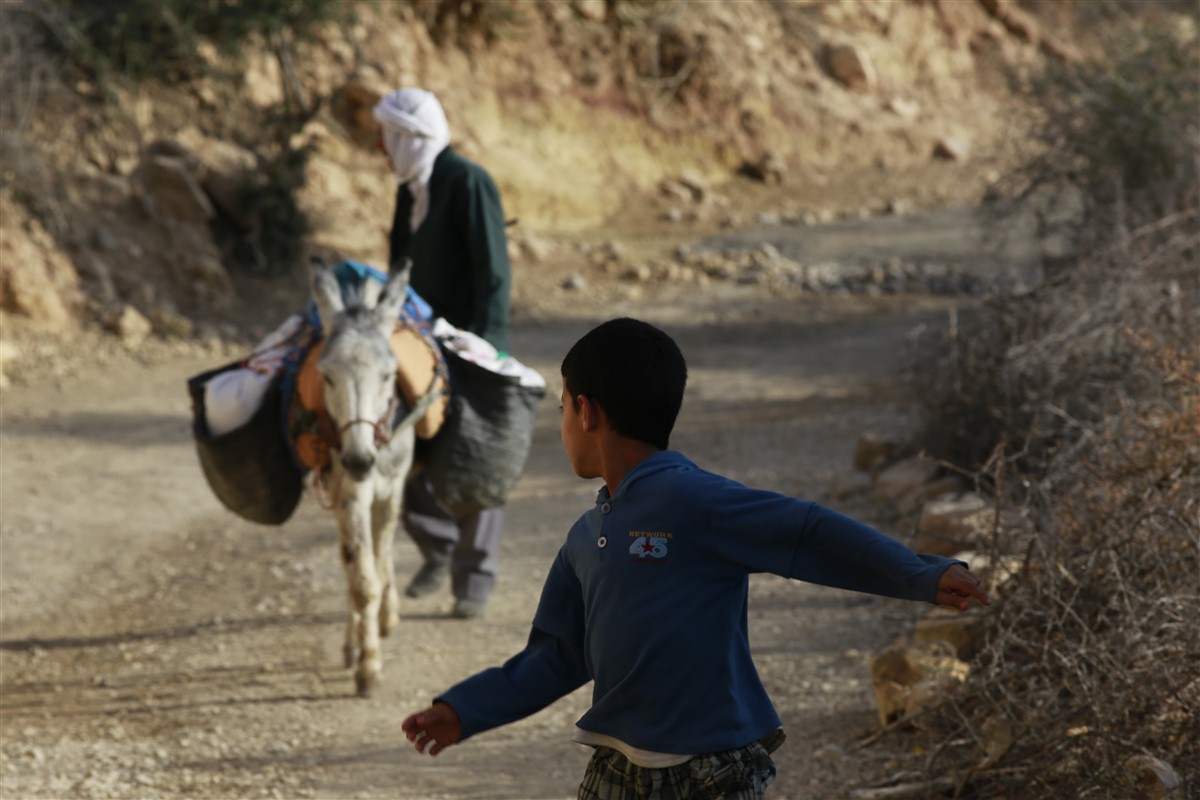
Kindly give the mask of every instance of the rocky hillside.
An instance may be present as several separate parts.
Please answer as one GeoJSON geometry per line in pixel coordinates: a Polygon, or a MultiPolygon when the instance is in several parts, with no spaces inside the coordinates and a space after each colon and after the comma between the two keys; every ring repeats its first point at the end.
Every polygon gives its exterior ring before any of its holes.
{"type": "Polygon", "coordinates": [[[614,284],[648,259],[661,258],[678,242],[716,229],[807,222],[969,204],[1003,171],[1020,106],[1004,88],[1007,71],[1047,59],[1076,59],[1081,44],[1064,36],[1077,4],[990,0],[731,2],[632,0],[467,4],[441,0],[344,4],[353,14],[304,37],[274,36],[230,54],[201,42],[202,68],[184,79],[131,81],[67,72],[46,51],[68,39],[44,0],[24,0],[3,4],[3,170],[0,179],[0,297],[7,340],[27,331],[101,324],[134,342],[147,335],[218,337],[268,326],[305,291],[295,265],[305,252],[384,263],[394,187],[385,158],[375,150],[369,109],[380,92],[407,84],[428,87],[443,99],[457,147],[489,167],[500,186],[512,227],[516,314],[532,315],[570,302],[571,286],[614,284]],[[241,190],[248,184],[270,185],[275,169],[292,153],[308,154],[296,193],[309,230],[283,264],[255,242],[255,237],[291,235],[241,190]],[[308,120],[291,132],[276,125],[279,111],[306,110],[308,120]],[[633,269],[611,269],[615,257],[633,269]]]}

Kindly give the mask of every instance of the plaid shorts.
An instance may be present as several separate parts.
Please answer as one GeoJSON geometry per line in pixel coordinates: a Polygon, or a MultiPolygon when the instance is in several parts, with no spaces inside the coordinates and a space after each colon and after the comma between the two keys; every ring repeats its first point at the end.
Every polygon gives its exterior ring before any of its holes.
{"type": "Polygon", "coordinates": [[[633,764],[622,754],[610,747],[597,747],[589,762],[577,796],[578,800],[764,800],[766,791],[774,779],[777,770],[769,754],[780,746],[786,737],[780,729],[759,740],[739,749],[698,755],[681,764],[665,768],[645,768],[633,764]]]}

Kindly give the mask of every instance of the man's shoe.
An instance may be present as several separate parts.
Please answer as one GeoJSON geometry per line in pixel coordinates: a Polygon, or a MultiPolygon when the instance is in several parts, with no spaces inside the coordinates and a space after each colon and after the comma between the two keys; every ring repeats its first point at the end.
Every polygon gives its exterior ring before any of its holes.
{"type": "Polygon", "coordinates": [[[427,595],[437,590],[444,582],[448,573],[448,566],[441,564],[435,564],[427,562],[418,570],[405,590],[406,597],[415,598],[427,595]]]}
{"type": "Polygon", "coordinates": [[[470,619],[479,617],[483,614],[486,604],[486,600],[476,600],[464,598],[458,598],[451,613],[452,617],[458,619],[470,619]]]}

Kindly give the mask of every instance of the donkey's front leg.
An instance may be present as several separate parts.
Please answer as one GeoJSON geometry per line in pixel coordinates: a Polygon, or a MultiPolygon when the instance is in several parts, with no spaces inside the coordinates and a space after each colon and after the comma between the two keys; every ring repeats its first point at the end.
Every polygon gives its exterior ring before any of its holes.
{"type": "Polygon", "coordinates": [[[377,495],[372,511],[372,530],[374,539],[375,563],[382,589],[382,596],[379,615],[380,636],[386,637],[398,627],[400,600],[395,581],[393,553],[393,543],[399,519],[401,504],[401,490],[395,490],[388,498],[382,498],[377,495]]]}
{"type": "Polygon", "coordinates": [[[357,651],[355,678],[357,693],[366,697],[378,684],[382,666],[378,620],[382,593],[382,587],[375,564],[371,529],[369,503],[360,500],[351,489],[343,496],[338,510],[341,552],[344,567],[346,571],[351,605],[351,628],[346,632],[353,638],[345,644],[348,653],[352,645],[357,651]]]}

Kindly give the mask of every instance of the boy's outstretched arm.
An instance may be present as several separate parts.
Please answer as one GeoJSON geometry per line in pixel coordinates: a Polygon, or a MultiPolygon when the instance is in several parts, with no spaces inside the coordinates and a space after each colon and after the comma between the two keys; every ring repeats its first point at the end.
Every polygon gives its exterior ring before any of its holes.
{"type": "Polygon", "coordinates": [[[936,601],[937,605],[951,606],[964,611],[968,608],[970,598],[973,597],[984,605],[990,605],[990,600],[980,587],[979,579],[961,564],[955,563],[945,570],[939,581],[937,590],[936,601]]]}
{"type": "Polygon", "coordinates": [[[435,756],[447,747],[458,742],[461,736],[461,726],[458,714],[452,706],[443,702],[435,702],[432,706],[408,717],[402,722],[402,728],[409,741],[414,742],[417,751],[423,753],[428,746],[430,756],[435,756]]]}

